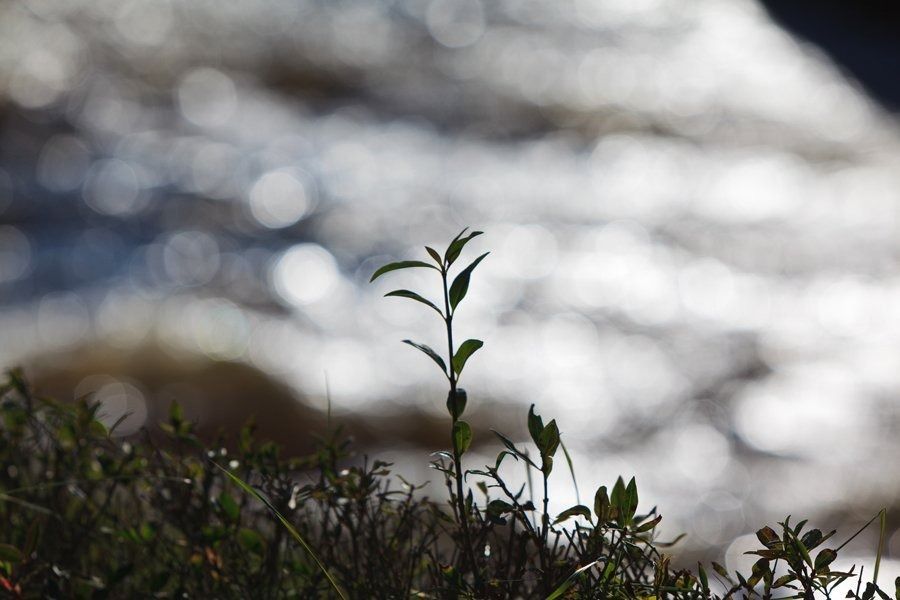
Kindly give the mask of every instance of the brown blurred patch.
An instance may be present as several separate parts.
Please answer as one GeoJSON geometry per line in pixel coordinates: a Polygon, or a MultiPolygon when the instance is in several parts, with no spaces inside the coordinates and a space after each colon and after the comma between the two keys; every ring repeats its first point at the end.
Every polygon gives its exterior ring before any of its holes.
{"type": "MultiPolygon", "coordinates": [[[[277,442],[290,454],[306,453],[314,447],[316,436],[327,434],[328,420],[323,407],[311,405],[310,399],[297,395],[292,389],[256,368],[242,363],[215,361],[201,355],[188,354],[176,356],[152,344],[128,352],[102,345],[88,345],[64,354],[42,357],[30,362],[26,371],[38,394],[69,402],[92,390],[92,382],[106,378],[132,385],[142,393],[147,410],[145,424],[151,432],[158,430],[158,424],[166,420],[170,404],[176,400],[182,405],[185,417],[198,423],[198,435],[211,445],[221,433],[227,445],[232,444],[242,426],[252,418],[256,422],[258,439],[277,442]]],[[[409,447],[413,450],[432,451],[449,446],[447,419],[412,407],[406,410],[375,414],[368,412],[335,418],[330,425],[340,426],[354,439],[357,449],[409,447]]],[[[500,422],[498,414],[509,413],[509,407],[496,406],[472,412],[470,419],[482,440],[488,439],[487,429],[476,425],[500,422]]]]}

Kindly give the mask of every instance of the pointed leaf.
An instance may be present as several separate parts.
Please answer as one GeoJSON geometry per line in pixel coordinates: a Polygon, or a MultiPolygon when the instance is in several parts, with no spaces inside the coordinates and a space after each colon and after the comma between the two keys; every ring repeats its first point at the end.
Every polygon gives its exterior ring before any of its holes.
{"type": "Polygon", "coordinates": [[[384,297],[400,297],[412,299],[428,306],[434,310],[443,317],[443,313],[435,304],[418,294],[409,290],[403,289],[387,292],[384,297]]]}
{"type": "Polygon", "coordinates": [[[544,426],[542,419],[534,411],[535,404],[532,404],[529,410],[527,423],[529,432],[535,445],[539,445],[539,439],[542,432],[543,432],[544,426]]]}
{"type": "Polygon", "coordinates": [[[459,377],[469,357],[482,347],[484,343],[480,340],[474,339],[468,339],[460,345],[452,359],[451,363],[454,371],[459,377]]]}
{"type": "Polygon", "coordinates": [[[770,526],[765,526],[757,531],[756,535],[760,542],[764,544],[768,548],[772,548],[780,543],[780,539],[775,531],[770,526]]]}
{"type": "Polygon", "coordinates": [[[472,272],[475,268],[490,252],[487,252],[476,258],[473,262],[457,275],[451,285],[449,292],[449,298],[451,310],[455,310],[457,306],[463,299],[466,295],[469,285],[470,277],[472,272]]]}
{"type": "Polygon", "coordinates": [[[537,466],[530,458],[527,454],[519,450],[510,439],[495,430],[491,430],[512,453],[518,457],[524,460],[531,466],[536,468],[537,466]]]}
{"type": "Polygon", "coordinates": [[[464,247],[470,240],[484,233],[480,231],[475,231],[464,237],[463,236],[467,228],[466,227],[450,244],[445,253],[444,258],[448,266],[452,265],[458,257],[464,247]]]}
{"type": "Polygon", "coordinates": [[[705,570],[702,565],[698,561],[698,572],[699,578],[701,585],[701,590],[704,595],[708,594],[709,588],[708,576],[705,570]]]}
{"type": "Polygon", "coordinates": [[[612,508],[619,510],[627,503],[626,497],[625,484],[623,478],[619,475],[614,485],[610,497],[610,503],[612,508]]]}
{"type": "Polygon", "coordinates": [[[453,435],[454,443],[460,454],[466,453],[472,441],[472,433],[470,425],[466,422],[458,419],[453,425],[453,435]]]}
{"type": "Polygon", "coordinates": [[[606,522],[609,518],[610,504],[610,500],[608,495],[606,486],[600,486],[596,492],[594,503],[594,512],[601,524],[606,522]]]}
{"type": "Polygon", "coordinates": [[[638,493],[635,478],[632,476],[626,488],[626,493],[628,501],[628,506],[626,511],[628,520],[629,522],[634,515],[638,506],[638,493]]]}
{"type": "Polygon", "coordinates": [[[554,522],[556,524],[575,516],[581,516],[590,522],[591,518],[591,512],[589,508],[583,505],[577,505],[565,510],[559,514],[554,522]]]}
{"type": "Polygon", "coordinates": [[[498,525],[505,525],[507,521],[502,515],[514,511],[514,506],[502,500],[493,500],[488,503],[485,511],[488,519],[492,523],[498,525]]]}
{"type": "Polygon", "coordinates": [[[511,504],[502,500],[496,499],[489,502],[486,509],[488,514],[499,515],[505,513],[511,512],[514,510],[514,506],[511,504]]]}
{"type": "Polygon", "coordinates": [[[816,556],[814,562],[814,567],[817,572],[831,564],[837,557],[837,552],[827,548],[820,551],[816,556]]]}
{"type": "Polygon", "coordinates": [[[662,515],[658,515],[652,520],[647,522],[641,525],[635,529],[635,533],[644,533],[653,529],[657,526],[662,519],[662,515]]]}
{"type": "Polygon", "coordinates": [[[387,264],[381,267],[373,273],[370,279],[370,283],[383,274],[396,270],[410,268],[418,268],[423,267],[438,270],[435,266],[422,261],[400,261],[387,264]]]}
{"type": "Polygon", "coordinates": [[[443,373],[447,376],[447,370],[445,362],[435,351],[428,346],[423,344],[419,344],[413,341],[407,339],[402,342],[418,349],[430,357],[441,369],[443,373]]]}
{"type": "Polygon", "coordinates": [[[434,249],[430,247],[426,246],[425,248],[428,253],[437,264],[437,265],[442,267],[444,262],[439,253],[434,249]]]}
{"type": "Polygon", "coordinates": [[[544,427],[539,436],[538,445],[541,452],[542,456],[553,457],[560,443],[560,435],[558,427],[554,419],[544,427]]]}

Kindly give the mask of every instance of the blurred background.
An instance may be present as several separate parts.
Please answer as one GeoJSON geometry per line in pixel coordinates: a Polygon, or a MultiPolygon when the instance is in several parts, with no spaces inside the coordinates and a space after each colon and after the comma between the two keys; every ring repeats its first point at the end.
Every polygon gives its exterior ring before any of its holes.
{"type": "MultiPolygon", "coordinates": [[[[466,252],[488,251],[459,314],[460,334],[486,341],[462,380],[482,429],[498,425],[522,440],[528,404],[560,424],[585,495],[621,476],[637,475],[643,506],[660,505],[667,534],[688,533],[674,552],[680,559],[721,557],[738,567],[751,532],[790,513],[849,535],[885,505],[898,526],[900,391],[900,166],[898,10],[888,2],[710,0],[188,0],[22,0],[0,4],[0,366],[23,365],[40,389],[67,399],[94,392],[110,422],[127,413],[122,435],[158,421],[175,398],[211,432],[256,415],[262,433],[300,450],[324,427],[326,400],[367,449],[394,454],[402,469],[428,479],[426,452],[446,446],[443,382],[428,360],[398,342],[405,337],[440,346],[441,329],[426,309],[381,295],[396,286],[439,292],[438,282],[411,270],[368,284],[373,269],[391,259],[419,257],[425,244],[441,247],[465,225],[486,231],[466,252]]],[[[561,470],[554,491],[558,511],[575,503],[575,493],[561,470]]],[[[876,541],[863,536],[849,553],[871,557],[876,541]]],[[[890,540],[889,555],[900,557],[899,533],[890,540]]]]}

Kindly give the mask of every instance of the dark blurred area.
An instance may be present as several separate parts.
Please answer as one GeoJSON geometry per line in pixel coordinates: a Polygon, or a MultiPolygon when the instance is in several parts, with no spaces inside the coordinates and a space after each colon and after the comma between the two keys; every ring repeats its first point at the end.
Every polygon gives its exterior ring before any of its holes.
{"type": "MultiPolygon", "coordinates": [[[[405,337],[436,344],[441,329],[415,307],[382,296],[393,282],[367,283],[376,266],[444,243],[465,225],[484,230],[471,252],[489,250],[458,320],[462,335],[486,340],[463,382],[482,429],[498,425],[518,436],[530,403],[558,420],[585,489],[636,474],[645,501],[661,505],[666,533],[688,532],[682,552],[723,552],[733,564],[753,530],[793,512],[850,530],[897,497],[900,478],[883,467],[900,449],[900,367],[900,131],[898,127],[897,10],[890,2],[763,2],[748,0],[371,0],[183,1],[20,0],[0,7],[0,365],[22,364],[42,389],[66,399],[93,392],[112,421],[129,412],[127,432],[158,421],[172,399],[182,400],[210,437],[255,415],[262,433],[300,450],[325,423],[327,405],[365,449],[410,450],[405,460],[425,466],[428,452],[445,446],[444,393],[429,364],[398,342],[405,337]]],[[[555,494],[560,510],[574,504],[575,492],[560,478],[555,494]]],[[[410,272],[402,286],[423,290],[435,283],[410,272]]],[[[900,555],[900,535],[892,536],[891,554],[900,555]]],[[[875,546],[860,538],[859,554],[875,546]]]]}
{"type": "Polygon", "coordinates": [[[776,21],[796,35],[819,46],[839,65],[864,86],[871,95],[893,112],[900,108],[900,57],[900,4],[891,0],[862,0],[855,2],[843,2],[839,0],[798,0],[787,2],[776,0],[764,0],[763,4],[776,21]]]}

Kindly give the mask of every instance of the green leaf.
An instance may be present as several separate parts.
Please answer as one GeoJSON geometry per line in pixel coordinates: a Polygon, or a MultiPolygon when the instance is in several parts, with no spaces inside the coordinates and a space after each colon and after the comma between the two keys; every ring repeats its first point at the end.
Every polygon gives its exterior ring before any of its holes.
{"type": "Polygon", "coordinates": [[[266,545],[264,540],[258,532],[252,529],[246,528],[241,528],[238,533],[238,541],[242,547],[251,552],[258,555],[264,554],[266,545]]]}
{"type": "Polygon", "coordinates": [[[452,431],[454,443],[460,454],[462,454],[466,452],[471,444],[472,438],[472,433],[470,425],[466,422],[458,419],[453,425],[453,431],[452,431]]]}
{"type": "Polygon", "coordinates": [[[788,573],[790,574],[783,575],[779,577],[773,582],[772,587],[773,589],[785,586],[796,578],[796,574],[788,573]]]}
{"type": "Polygon", "coordinates": [[[446,251],[444,257],[448,267],[453,264],[458,257],[464,247],[470,240],[479,235],[484,233],[480,231],[475,231],[464,237],[462,237],[465,232],[468,228],[464,228],[451,242],[446,251]]]}
{"type": "Polygon", "coordinates": [[[439,253],[434,249],[430,247],[426,246],[425,248],[428,253],[436,263],[438,266],[443,267],[444,262],[439,253]]]}
{"type": "Polygon", "coordinates": [[[22,552],[17,548],[9,544],[0,544],[0,561],[15,563],[19,563],[22,559],[22,552]]]}
{"type": "Polygon", "coordinates": [[[733,583],[733,579],[728,573],[724,566],[716,562],[711,562],[714,571],[723,578],[730,583],[733,583]]]}
{"type": "Polygon", "coordinates": [[[489,502],[487,506],[487,510],[488,514],[495,515],[500,515],[506,513],[512,512],[514,510],[514,506],[509,503],[498,499],[496,499],[489,502]]]}
{"type": "Polygon", "coordinates": [[[588,507],[579,504],[565,510],[559,514],[554,522],[556,524],[575,516],[581,516],[590,522],[591,518],[591,512],[588,507]]]}
{"type": "Polygon", "coordinates": [[[455,373],[459,376],[461,373],[469,357],[482,347],[484,343],[480,340],[474,339],[468,339],[460,345],[452,359],[451,364],[455,373]]]}
{"type": "Polygon", "coordinates": [[[426,345],[417,343],[407,339],[408,340],[403,340],[403,342],[419,350],[429,356],[441,369],[445,376],[449,377],[446,365],[443,359],[432,349],[426,345]]]}
{"type": "Polygon", "coordinates": [[[467,402],[467,392],[462,388],[457,388],[455,396],[452,390],[448,392],[447,405],[448,410],[454,421],[463,415],[467,402]]]}
{"type": "Polygon", "coordinates": [[[601,524],[606,522],[609,518],[610,508],[610,500],[608,495],[606,486],[600,486],[595,493],[594,506],[594,512],[601,524]]]}
{"type": "Polygon", "coordinates": [[[491,430],[512,453],[516,456],[526,461],[526,463],[533,467],[537,468],[537,466],[530,458],[527,454],[517,448],[511,440],[502,434],[493,429],[491,430]]]}
{"type": "Polygon", "coordinates": [[[370,279],[370,283],[382,275],[395,270],[411,268],[428,268],[438,270],[435,266],[422,261],[411,260],[413,261],[400,261],[387,264],[381,267],[373,273],[370,279]]]}
{"type": "Polygon", "coordinates": [[[539,436],[537,444],[541,452],[542,456],[550,457],[554,456],[560,442],[560,435],[558,427],[554,419],[544,427],[539,436]]]}
{"type": "Polygon", "coordinates": [[[757,537],[762,544],[768,548],[772,548],[778,545],[781,540],[775,531],[770,526],[765,526],[756,532],[757,537]]]}
{"type": "Polygon", "coordinates": [[[704,595],[707,595],[709,591],[709,587],[708,576],[705,570],[702,565],[698,561],[698,573],[699,579],[701,586],[701,590],[704,595]]]}
{"type": "Polygon", "coordinates": [[[409,290],[403,289],[387,292],[384,297],[401,297],[411,299],[422,303],[436,311],[443,318],[443,313],[435,304],[418,294],[409,290]]]}
{"type": "Polygon", "coordinates": [[[620,475],[614,485],[610,497],[610,502],[611,508],[615,509],[619,513],[623,512],[622,509],[627,503],[624,479],[620,475]]]}
{"type": "Polygon", "coordinates": [[[837,558],[837,552],[827,548],[820,551],[816,556],[814,562],[814,567],[817,572],[827,567],[837,558]]]}
{"type": "Polygon", "coordinates": [[[469,285],[471,273],[475,268],[489,253],[488,251],[475,259],[471,264],[458,274],[452,283],[449,292],[449,300],[452,312],[457,306],[463,299],[466,295],[469,285]]]}
{"type": "Polygon", "coordinates": [[[652,520],[648,522],[641,525],[635,529],[635,533],[644,533],[651,530],[655,528],[662,519],[662,515],[658,515],[652,520]]]}
{"type": "Polygon", "coordinates": [[[539,439],[544,429],[544,425],[541,417],[534,413],[535,404],[532,404],[529,410],[527,423],[529,432],[534,443],[540,447],[539,439]]]}
{"type": "Polygon", "coordinates": [[[626,489],[626,494],[628,502],[626,513],[628,522],[630,522],[636,511],[638,504],[638,493],[635,479],[633,476],[629,482],[626,489]]]}
{"type": "Polygon", "coordinates": [[[821,530],[815,528],[808,531],[802,536],[801,540],[807,549],[812,550],[822,542],[824,537],[821,530]]]}

